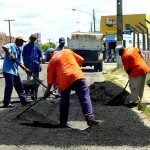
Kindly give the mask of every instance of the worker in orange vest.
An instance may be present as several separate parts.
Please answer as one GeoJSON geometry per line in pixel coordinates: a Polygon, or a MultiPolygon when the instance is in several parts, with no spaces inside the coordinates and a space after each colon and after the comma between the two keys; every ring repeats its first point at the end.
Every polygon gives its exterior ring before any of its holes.
{"type": "Polygon", "coordinates": [[[65,128],[63,127],[67,127],[68,116],[69,110],[69,103],[71,90],[75,91],[79,99],[82,109],[82,111],[85,117],[88,126],[97,125],[98,123],[95,119],[95,115],[93,114],[93,110],[90,95],[89,89],[84,75],[81,69],[82,64],[84,60],[83,58],[69,49],[66,49],[59,51],[56,50],[51,48],[50,50],[49,48],[49,54],[48,56],[50,59],[47,70],[47,84],[48,82],[47,88],[44,95],[45,99],[48,96],[51,89],[53,82],[54,84],[55,81],[58,86],[59,91],[61,91],[60,106],[60,127],[65,128]]]}
{"type": "Polygon", "coordinates": [[[120,45],[115,48],[117,55],[118,53],[121,57],[124,68],[124,69],[129,76],[129,85],[131,93],[131,101],[130,106],[133,107],[138,106],[138,108],[139,108],[141,100],[142,100],[144,91],[145,82],[147,73],[149,70],[149,68],[145,62],[143,58],[139,49],[134,47],[125,48],[121,45],[120,45]]]}

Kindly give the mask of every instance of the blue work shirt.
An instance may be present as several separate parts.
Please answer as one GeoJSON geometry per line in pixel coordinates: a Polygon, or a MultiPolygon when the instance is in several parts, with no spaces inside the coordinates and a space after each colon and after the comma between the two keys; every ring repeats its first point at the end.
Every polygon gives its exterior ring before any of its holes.
{"type": "Polygon", "coordinates": [[[42,53],[38,46],[34,44],[32,48],[31,44],[26,44],[23,48],[22,57],[23,55],[24,65],[33,72],[39,72],[40,58],[42,58],[42,53]]]}
{"type": "MultiPolygon", "coordinates": [[[[12,74],[18,76],[18,65],[9,58],[8,54],[5,53],[4,58],[4,60],[2,72],[4,72],[12,74]]],[[[7,48],[9,52],[11,52],[20,63],[23,64],[22,53],[21,49],[18,47],[17,46],[15,43],[9,43],[3,46],[3,47],[7,48]]]]}
{"type": "Polygon", "coordinates": [[[59,51],[64,49],[65,48],[61,48],[59,46],[55,48],[55,49],[59,51]]]}

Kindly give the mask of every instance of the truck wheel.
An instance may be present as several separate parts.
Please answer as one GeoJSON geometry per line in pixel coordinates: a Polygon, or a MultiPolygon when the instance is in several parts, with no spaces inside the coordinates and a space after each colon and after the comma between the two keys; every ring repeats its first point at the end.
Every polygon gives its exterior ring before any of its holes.
{"type": "Polygon", "coordinates": [[[98,64],[95,64],[94,67],[94,71],[97,72],[98,70],[98,64]]]}
{"type": "Polygon", "coordinates": [[[103,71],[103,60],[101,59],[99,59],[97,63],[97,68],[100,72],[103,71]]]}
{"type": "Polygon", "coordinates": [[[99,63],[98,64],[98,69],[99,71],[103,71],[103,63],[101,62],[99,63]]]}

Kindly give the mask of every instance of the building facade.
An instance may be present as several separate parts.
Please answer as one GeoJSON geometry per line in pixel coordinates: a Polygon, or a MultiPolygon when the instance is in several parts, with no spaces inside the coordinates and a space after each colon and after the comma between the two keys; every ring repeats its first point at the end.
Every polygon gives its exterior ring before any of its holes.
{"type": "MultiPolygon", "coordinates": [[[[130,14],[128,15],[123,15],[123,35],[131,35],[132,37],[132,45],[142,50],[150,50],[150,35],[149,37],[150,29],[150,16],[146,14],[130,14]]],[[[112,45],[112,42],[114,42],[113,48],[115,45],[116,47],[117,35],[117,16],[101,16],[100,25],[100,32],[103,33],[105,41],[107,44],[112,45]]],[[[127,46],[126,41],[126,39],[123,39],[123,44],[125,47],[127,46]]]]}
{"type": "MultiPolygon", "coordinates": [[[[10,37],[5,34],[6,33],[0,32],[0,54],[3,54],[4,52],[2,48],[2,46],[10,42],[10,37]]],[[[14,37],[11,37],[11,41],[12,43],[16,40],[15,39],[14,37]]]]}
{"type": "MultiPolygon", "coordinates": [[[[142,32],[135,26],[137,25],[141,27],[145,32],[146,30],[146,29],[138,23],[141,23],[150,30],[150,25],[149,23],[144,20],[146,20],[150,21],[150,16],[146,14],[130,14],[128,15],[123,15],[123,31],[128,30],[135,28],[136,29],[140,32],[142,32]]],[[[104,34],[105,36],[111,34],[116,34],[117,32],[117,16],[113,16],[111,15],[109,16],[101,16],[100,23],[100,32],[104,34]]]]}

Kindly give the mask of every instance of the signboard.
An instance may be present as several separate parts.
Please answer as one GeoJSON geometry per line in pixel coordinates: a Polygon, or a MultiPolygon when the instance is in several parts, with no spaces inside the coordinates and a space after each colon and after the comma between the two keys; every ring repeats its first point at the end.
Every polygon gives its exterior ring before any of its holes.
{"type": "Polygon", "coordinates": [[[117,32],[117,27],[115,26],[106,26],[106,33],[109,34],[116,34],[117,32]]]}
{"type": "Polygon", "coordinates": [[[106,18],[106,26],[112,26],[117,24],[117,19],[115,18],[106,18]]]}

